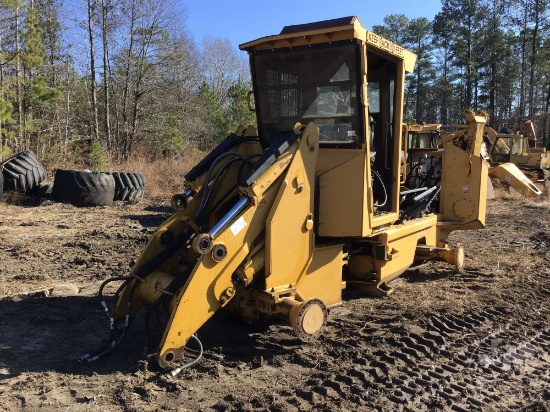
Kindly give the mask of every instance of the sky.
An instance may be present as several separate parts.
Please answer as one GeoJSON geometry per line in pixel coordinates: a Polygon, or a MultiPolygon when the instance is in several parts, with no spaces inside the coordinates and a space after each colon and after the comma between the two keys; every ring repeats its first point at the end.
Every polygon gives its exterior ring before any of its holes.
{"type": "Polygon", "coordinates": [[[265,36],[278,34],[285,25],[300,24],[348,16],[358,16],[366,30],[375,25],[383,25],[383,18],[390,14],[403,14],[410,18],[427,17],[430,21],[441,9],[441,0],[315,0],[180,0],[186,9],[187,13],[186,25],[190,33],[194,35],[196,41],[200,43],[204,36],[220,38],[227,38],[235,48],[240,44],[265,36]]]}

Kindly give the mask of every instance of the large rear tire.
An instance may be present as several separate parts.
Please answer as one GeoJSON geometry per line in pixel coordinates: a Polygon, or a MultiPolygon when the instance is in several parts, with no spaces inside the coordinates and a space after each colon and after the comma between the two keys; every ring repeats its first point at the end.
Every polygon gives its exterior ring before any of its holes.
{"type": "Polygon", "coordinates": [[[114,172],[112,173],[115,183],[115,191],[114,200],[123,201],[132,201],[132,200],[144,197],[145,189],[145,181],[143,176],[141,173],[125,172],[114,172]]]}
{"type": "Polygon", "coordinates": [[[54,200],[65,203],[69,203],[79,207],[113,205],[115,189],[115,181],[111,174],[100,172],[85,172],[57,169],[55,175],[52,193],[54,200]]]}
{"type": "Polygon", "coordinates": [[[25,192],[31,192],[38,187],[40,183],[46,179],[47,174],[43,166],[38,160],[32,151],[27,150],[12,157],[0,164],[0,168],[4,178],[4,190],[15,190],[25,192]]]}

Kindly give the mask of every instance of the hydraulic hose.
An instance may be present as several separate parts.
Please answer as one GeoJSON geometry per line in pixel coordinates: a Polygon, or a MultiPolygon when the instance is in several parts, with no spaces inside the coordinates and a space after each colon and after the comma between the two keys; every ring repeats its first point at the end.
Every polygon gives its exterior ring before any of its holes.
{"type": "MultiPolygon", "coordinates": [[[[203,210],[199,212],[202,215],[211,198],[214,189],[218,181],[221,177],[224,171],[232,164],[237,161],[246,162],[246,160],[240,157],[238,158],[232,159],[223,165],[218,172],[212,181],[212,183],[209,188],[208,193],[206,193],[201,200],[201,205],[204,199],[204,203],[203,210]]],[[[200,221],[202,216],[197,217],[197,221],[200,221]]]]}
{"type": "Polygon", "coordinates": [[[104,289],[106,285],[114,281],[118,281],[123,280],[125,281],[119,289],[127,284],[132,278],[131,276],[114,276],[104,281],[101,285],[98,293],[103,302],[104,300],[103,293],[103,289],[104,289]]]}
{"type": "MultiPolygon", "coordinates": [[[[208,170],[204,185],[204,190],[205,192],[201,198],[201,202],[193,220],[196,221],[201,217],[206,205],[206,203],[209,197],[209,194],[207,196],[207,190],[210,194],[213,188],[213,185],[209,186],[210,181],[213,170],[219,161],[225,157],[230,156],[235,156],[240,159],[245,160],[247,159],[238,152],[227,152],[220,155],[213,161],[208,170]]],[[[224,165],[222,169],[226,166],[224,165]]]]}
{"type": "Polygon", "coordinates": [[[139,283],[136,278],[136,280],[132,286],[128,303],[128,307],[124,322],[123,328],[120,337],[117,339],[118,332],[116,328],[116,324],[113,317],[111,321],[110,329],[111,331],[109,339],[110,343],[106,345],[105,349],[100,350],[93,354],[87,354],[82,356],[78,361],[83,361],[92,362],[97,360],[109,353],[121,343],[131,322],[130,315],[133,299],[139,283]]]}
{"type": "Polygon", "coordinates": [[[372,169],[371,170],[372,174],[377,178],[383,191],[384,196],[384,200],[382,203],[374,204],[374,207],[380,208],[386,205],[388,198],[387,192],[383,181],[381,176],[380,175],[376,170],[372,169]]]}
{"type": "Polygon", "coordinates": [[[196,341],[199,346],[199,350],[197,355],[195,359],[171,371],[171,375],[174,377],[176,376],[184,370],[194,365],[202,358],[203,354],[203,347],[201,342],[198,337],[194,334],[190,337],[192,338],[196,341]]]}

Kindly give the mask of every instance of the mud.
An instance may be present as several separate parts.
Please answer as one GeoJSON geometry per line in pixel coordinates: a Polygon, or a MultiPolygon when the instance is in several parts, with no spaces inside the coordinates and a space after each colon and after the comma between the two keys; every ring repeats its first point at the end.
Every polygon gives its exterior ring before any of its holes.
{"type": "Polygon", "coordinates": [[[100,283],[109,276],[126,274],[153,231],[171,213],[166,200],[145,200],[135,204],[83,209],[61,204],[38,205],[22,200],[17,205],[0,203],[0,410],[143,411],[169,410],[260,411],[455,410],[513,410],[550,411],[550,204],[529,202],[510,194],[489,202],[486,230],[453,233],[451,243],[462,242],[466,248],[466,271],[460,275],[443,263],[427,263],[412,269],[392,284],[396,292],[387,298],[368,298],[353,290],[345,290],[343,305],[331,310],[326,331],[316,343],[302,344],[284,323],[273,323],[258,330],[217,315],[197,333],[208,353],[224,354],[224,361],[206,357],[176,377],[156,370],[148,358],[142,356],[144,341],[143,321],[137,318],[126,340],[113,354],[94,363],[78,363],[78,357],[101,345],[108,336],[108,322],[96,294],[100,283]]]}

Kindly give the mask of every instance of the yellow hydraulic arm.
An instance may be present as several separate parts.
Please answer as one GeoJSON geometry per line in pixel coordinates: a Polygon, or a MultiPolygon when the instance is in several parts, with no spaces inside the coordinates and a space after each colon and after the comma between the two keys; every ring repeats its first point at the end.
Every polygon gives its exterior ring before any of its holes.
{"type": "MultiPolygon", "coordinates": [[[[179,357],[189,339],[218,309],[227,305],[239,290],[256,281],[261,272],[266,294],[273,306],[271,312],[297,317],[307,292],[298,294],[300,278],[304,276],[312,261],[314,250],[313,222],[315,165],[319,144],[319,130],[312,122],[308,127],[299,126],[292,132],[287,133],[286,140],[275,153],[267,149],[262,156],[267,159],[271,156],[272,163],[258,161],[259,167],[250,171],[235,192],[236,196],[223,207],[227,212],[221,214],[209,209],[208,214],[219,218],[208,220],[202,224],[188,217],[200,208],[201,199],[213,185],[201,174],[200,190],[184,209],[179,211],[159,228],[133,270],[133,276],[120,295],[115,312],[115,322],[133,316],[142,305],[150,305],[158,311],[167,306],[169,315],[157,355],[159,366],[166,367],[179,357]],[[192,238],[170,254],[166,252],[174,241],[191,232],[190,227],[194,228],[192,238]],[[265,258],[252,272],[248,263],[259,250],[268,250],[262,254],[265,258]],[[161,255],[158,266],[149,264],[161,255]],[[149,271],[143,270],[148,264],[149,271]]],[[[313,322],[320,325],[310,330],[313,334],[327,318],[323,303],[316,303],[316,309],[310,312],[313,322]]],[[[218,193],[229,192],[233,176],[229,170],[218,193]]]]}
{"type": "Polygon", "coordinates": [[[543,192],[531,181],[525,175],[515,164],[510,163],[506,163],[498,166],[492,167],[489,170],[489,175],[502,180],[507,184],[526,197],[536,198],[540,196],[543,192]]]}
{"type": "MultiPolygon", "coordinates": [[[[276,199],[280,200],[279,191],[284,191],[287,186],[293,186],[292,180],[286,178],[288,168],[299,167],[304,168],[302,152],[308,153],[311,147],[316,155],[317,146],[309,146],[307,139],[293,143],[289,150],[281,155],[258,179],[252,187],[241,189],[243,196],[221,222],[201,238],[208,246],[201,250],[202,255],[199,259],[187,283],[174,298],[176,303],[163,337],[158,357],[159,366],[164,367],[179,357],[189,338],[221,307],[225,306],[234,297],[236,285],[232,276],[249,254],[254,243],[265,229],[266,221],[274,205],[276,199]],[[216,250],[223,250],[221,254],[216,254],[216,250]]],[[[303,203],[310,204],[310,190],[293,200],[298,207],[303,203]]],[[[296,233],[288,228],[289,237],[299,236],[300,232],[296,233]]],[[[309,131],[310,135],[316,127],[312,125],[309,131]]]]}

